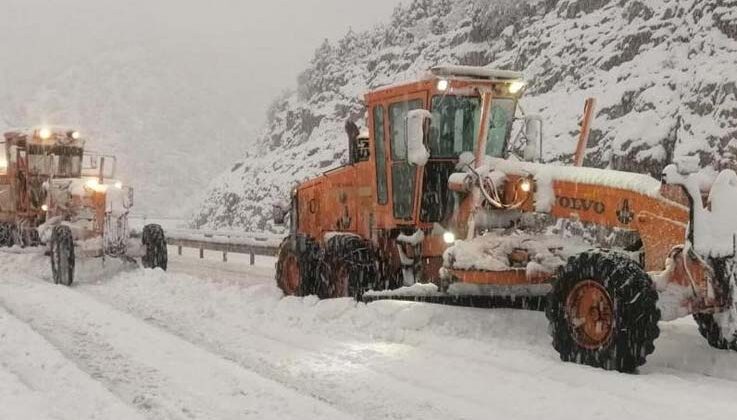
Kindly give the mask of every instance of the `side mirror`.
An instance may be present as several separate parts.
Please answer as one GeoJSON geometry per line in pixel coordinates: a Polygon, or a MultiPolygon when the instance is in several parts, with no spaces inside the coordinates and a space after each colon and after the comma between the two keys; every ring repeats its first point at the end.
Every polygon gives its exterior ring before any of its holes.
{"type": "Polygon", "coordinates": [[[345,124],[345,130],[348,137],[349,153],[349,164],[353,164],[358,162],[358,138],[360,134],[360,130],[356,124],[350,120],[347,120],[345,124]]]}
{"type": "Polygon", "coordinates": [[[425,132],[425,121],[431,119],[432,115],[429,111],[422,109],[410,110],[407,115],[406,132],[408,161],[413,164],[419,166],[424,166],[428,161],[430,154],[424,144],[425,132]]]}
{"type": "Polygon", "coordinates": [[[281,226],[285,224],[287,215],[289,212],[289,206],[283,203],[279,203],[272,206],[272,212],[274,225],[281,226]]]}
{"type": "Polygon", "coordinates": [[[523,153],[524,160],[534,162],[540,161],[542,154],[542,132],[543,124],[542,117],[538,115],[526,115],[524,119],[524,128],[526,143],[523,153]]]}

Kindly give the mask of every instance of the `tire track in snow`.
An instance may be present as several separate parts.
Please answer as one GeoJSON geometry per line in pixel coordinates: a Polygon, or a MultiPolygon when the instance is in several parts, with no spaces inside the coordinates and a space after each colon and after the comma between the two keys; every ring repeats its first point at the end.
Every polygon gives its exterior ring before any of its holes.
{"type": "MultiPolygon", "coordinates": [[[[478,326],[478,317],[489,317],[491,323],[509,325],[502,332],[494,328],[467,331],[459,342],[456,332],[439,330],[429,335],[422,331],[410,332],[408,339],[387,337],[367,338],[375,329],[356,331],[349,318],[337,312],[326,319],[325,329],[311,330],[297,310],[315,315],[314,308],[297,299],[281,299],[276,306],[238,311],[241,306],[265,303],[237,292],[231,299],[224,299],[225,293],[211,293],[228,285],[162,273],[134,271],[115,276],[99,285],[81,284],[76,290],[103,300],[149,323],[161,325],[187,340],[246,366],[257,364],[255,370],[303,393],[315,395],[365,417],[416,418],[569,418],[572,412],[582,418],[683,418],[722,419],[725,412],[734,412],[733,393],[734,383],[697,375],[656,368],[663,363],[679,366],[671,348],[664,357],[656,357],[647,375],[622,375],[559,362],[547,346],[547,338],[538,339],[544,325],[521,314],[508,315],[452,308],[430,309],[438,315],[451,318],[456,325],[467,320],[478,326]],[[219,318],[221,311],[234,311],[235,317],[219,318]],[[218,321],[228,321],[223,330],[217,328],[218,321]],[[413,335],[422,335],[418,345],[413,342],[413,335]],[[698,401],[710,401],[706,407],[698,401]]],[[[734,360],[729,353],[715,352],[707,348],[705,354],[727,361],[734,360]]],[[[683,348],[681,331],[666,336],[683,348]]],[[[323,307],[340,306],[340,302],[320,302],[323,307]]],[[[427,306],[413,305],[417,309],[426,310],[427,306]]]]}
{"type": "Polygon", "coordinates": [[[168,419],[305,418],[350,418],[348,414],[339,412],[324,403],[306,397],[244,369],[240,366],[202,349],[74,290],[56,286],[31,278],[0,281],[0,303],[19,319],[34,328],[67,357],[125,401],[135,406],[149,417],[157,419],[168,419]]]}
{"type": "MultiPolygon", "coordinates": [[[[591,402],[577,411],[582,417],[616,418],[641,414],[644,406],[657,418],[722,418],[724,412],[736,408],[729,390],[733,382],[689,374],[677,376],[659,372],[647,375],[623,375],[560,362],[548,346],[546,338],[509,343],[509,336],[528,333],[530,314],[517,312],[496,313],[496,321],[509,325],[496,344],[447,336],[423,337],[423,346],[416,346],[366,338],[366,332],[349,332],[340,321],[352,321],[338,314],[325,320],[325,329],[336,328],[333,334],[301,324],[303,320],[282,306],[297,305],[293,310],[314,313],[314,308],[297,299],[286,298],[259,315],[258,309],[241,313],[237,305],[254,305],[260,302],[241,296],[224,299],[233,289],[222,289],[221,285],[208,287],[206,281],[162,273],[140,272],[127,274],[98,286],[83,286],[80,290],[143,317],[150,322],[268,377],[329,401],[345,410],[371,417],[430,418],[486,418],[492,411],[495,417],[538,418],[543,412],[555,418],[571,412],[581,399],[591,402]],[[709,398],[716,411],[703,413],[697,401],[709,398]],[[686,407],[675,406],[665,394],[678,395],[686,407]],[[182,304],[167,302],[162,298],[169,293],[176,293],[182,304]],[[606,416],[606,407],[620,407],[606,416]],[[221,316],[231,310],[237,318],[221,316]]],[[[469,319],[490,313],[484,311],[409,305],[452,317],[461,314],[469,319]]],[[[531,332],[545,334],[536,317],[531,332]]],[[[318,305],[340,307],[340,301],[323,301],[318,305]]]]}
{"type": "Polygon", "coordinates": [[[134,408],[129,406],[63,356],[56,348],[28,325],[23,323],[0,305],[0,371],[12,376],[3,380],[5,386],[15,378],[25,390],[8,394],[0,392],[0,418],[19,418],[92,419],[98,418],[102,419],[125,418],[130,420],[141,418],[134,408]],[[26,398],[25,403],[13,404],[12,400],[2,401],[10,395],[26,398]]]}
{"type": "Polygon", "coordinates": [[[317,399],[364,418],[397,418],[406,419],[421,418],[464,419],[479,418],[479,414],[487,409],[479,402],[451,395],[442,389],[433,389],[410,378],[397,376],[388,371],[377,370],[370,364],[363,364],[366,354],[370,353],[379,358],[386,358],[386,353],[376,350],[377,347],[397,347],[399,352],[408,351],[404,345],[368,346],[358,342],[353,346],[334,341],[326,337],[318,337],[322,342],[319,350],[299,342],[280,339],[272,335],[244,327],[234,331],[249,339],[246,345],[225,343],[202,336],[196,337],[201,332],[178,328],[182,326],[168,323],[173,320],[162,313],[154,314],[133,309],[137,316],[146,313],[142,320],[164,330],[205,350],[218,355],[268,379],[276,381],[301,394],[317,399]]]}

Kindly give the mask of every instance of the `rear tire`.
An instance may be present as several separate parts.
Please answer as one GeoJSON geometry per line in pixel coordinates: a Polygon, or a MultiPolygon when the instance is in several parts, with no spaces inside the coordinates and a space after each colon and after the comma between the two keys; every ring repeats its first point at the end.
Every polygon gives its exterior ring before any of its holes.
{"type": "Polygon", "coordinates": [[[562,360],[622,372],[633,372],[646,362],[646,356],[654,351],[654,341],[659,335],[658,322],[661,316],[657,304],[658,295],[648,274],[634,261],[624,256],[604,250],[586,252],[570,258],[565,266],[560,269],[548,299],[547,316],[553,341],[553,346],[559,353],[562,360]]]}
{"type": "Polygon", "coordinates": [[[726,311],[719,313],[695,313],[693,317],[698,326],[699,333],[705,338],[710,346],[718,349],[727,350],[731,349],[737,351],[737,300],[735,297],[735,268],[731,260],[723,259],[710,259],[710,264],[714,269],[717,287],[721,287],[723,295],[727,297],[731,301],[731,305],[726,311]]]}
{"type": "Polygon", "coordinates": [[[729,350],[729,349],[737,351],[737,332],[725,333],[720,324],[715,318],[715,314],[705,313],[694,314],[693,317],[697,324],[699,332],[707,341],[710,346],[722,350],[729,350]]]}
{"type": "Polygon", "coordinates": [[[360,300],[364,292],[372,287],[376,282],[378,266],[371,244],[359,237],[351,235],[338,235],[327,241],[325,253],[320,265],[320,279],[318,292],[319,298],[330,298],[351,297],[360,300]]]}
{"type": "Polygon", "coordinates": [[[165,234],[162,227],[156,224],[149,224],[144,227],[142,234],[142,242],[145,248],[145,254],[142,258],[142,263],[145,268],[160,268],[165,271],[167,270],[168,260],[168,252],[165,234]]]}
{"type": "Polygon", "coordinates": [[[13,232],[13,225],[9,223],[0,223],[0,247],[11,247],[14,245],[13,232]]]}
{"type": "Polygon", "coordinates": [[[62,225],[54,226],[50,242],[50,255],[52,270],[52,276],[55,284],[61,284],[67,286],[71,286],[74,278],[75,263],[74,242],[71,230],[68,226],[62,225]]]}
{"type": "Polygon", "coordinates": [[[280,246],[276,268],[276,281],[277,285],[283,292],[286,296],[308,296],[316,293],[317,275],[316,273],[319,250],[318,245],[311,239],[303,235],[297,235],[286,237],[280,246]]]}

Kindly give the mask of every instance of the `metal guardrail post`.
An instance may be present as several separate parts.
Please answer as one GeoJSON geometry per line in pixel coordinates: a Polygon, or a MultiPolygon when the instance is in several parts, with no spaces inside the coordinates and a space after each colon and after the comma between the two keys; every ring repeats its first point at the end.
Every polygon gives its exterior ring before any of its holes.
{"type": "Polygon", "coordinates": [[[250,253],[250,264],[251,266],[255,265],[255,253],[253,249],[254,248],[251,248],[250,253]]]}

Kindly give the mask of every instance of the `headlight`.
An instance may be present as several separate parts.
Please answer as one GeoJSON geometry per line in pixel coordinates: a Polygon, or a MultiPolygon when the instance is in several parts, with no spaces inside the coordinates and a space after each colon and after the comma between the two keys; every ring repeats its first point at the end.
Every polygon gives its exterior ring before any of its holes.
{"type": "Polygon", "coordinates": [[[77,131],[73,131],[72,133],[71,131],[70,137],[75,140],[78,140],[80,137],[80,133],[77,131]]]}
{"type": "Polygon", "coordinates": [[[48,205],[44,204],[41,206],[41,210],[44,212],[48,212],[48,205]]]}
{"type": "Polygon", "coordinates": [[[531,191],[532,187],[532,186],[531,182],[527,179],[523,179],[520,183],[520,188],[523,192],[527,193],[531,191]]]}
{"type": "Polygon", "coordinates": [[[52,134],[51,130],[47,128],[43,128],[39,130],[38,135],[42,140],[47,140],[51,138],[52,134]]]}
{"type": "Polygon", "coordinates": [[[95,192],[102,193],[106,192],[108,186],[104,184],[100,184],[98,180],[96,178],[92,178],[92,179],[87,180],[86,185],[89,188],[95,191],[95,192]]]}
{"type": "Polygon", "coordinates": [[[445,79],[440,79],[437,84],[437,90],[441,92],[443,92],[447,90],[449,86],[449,81],[445,79]]]}
{"type": "Polygon", "coordinates": [[[454,233],[449,231],[446,231],[443,235],[443,239],[446,244],[454,244],[456,240],[456,237],[454,233]]]}
{"type": "Polygon", "coordinates": [[[122,189],[123,187],[123,183],[120,181],[116,181],[114,185],[116,189],[122,189]]]}
{"type": "Polygon", "coordinates": [[[519,81],[515,81],[509,84],[509,91],[511,94],[515,94],[521,91],[525,86],[525,82],[519,81]]]}

